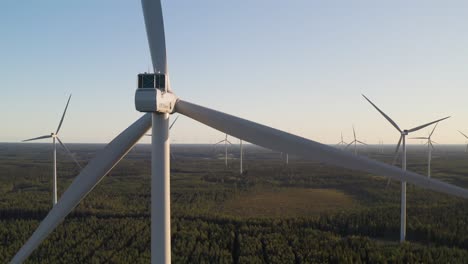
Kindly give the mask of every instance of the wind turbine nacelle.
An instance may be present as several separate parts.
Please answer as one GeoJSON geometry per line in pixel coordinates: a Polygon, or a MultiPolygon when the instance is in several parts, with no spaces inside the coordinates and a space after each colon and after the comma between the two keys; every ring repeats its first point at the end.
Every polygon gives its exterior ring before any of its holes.
{"type": "Polygon", "coordinates": [[[167,91],[165,86],[166,82],[166,76],[162,74],[150,74],[147,73],[143,74],[138,74],[138,87],[136,91],[135,98],[135,105],[137,110],[141,112],[149,112],[172,113],[173,111],[178,98],[177,96],[167,91]]]}
{"type": "Polygon", "coordinates": [[[175,104],[178,98],[174,94],[166,92],[162,92],[161,90],[153,88],[140,88],[136,90],[135,98],[135,102],[136,110],[143,112],[149,112],[172,113],[174,110],[175,104]]]}

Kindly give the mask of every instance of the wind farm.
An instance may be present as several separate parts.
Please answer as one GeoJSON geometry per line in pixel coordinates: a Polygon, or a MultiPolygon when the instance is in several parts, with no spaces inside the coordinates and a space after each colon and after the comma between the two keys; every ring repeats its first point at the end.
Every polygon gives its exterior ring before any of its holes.
{"type": "MultiPolygon", "coordinates": [[[[354,94],[345,98],[346,103],[335,103],[333,112],[327,102],[327,89],[314,88],[314,97],[300,85],[305,79],[295,79],[302,70],[281,70],[284,74],[273,83],[286,82],[286,89],[266,84],[271,94],[258,93],[251,85],[261,78],[261,71],[249,69],[256,60],[240,60],[241,68],[226,71],[237,78],[219,77],[219,71],[190,66],[195,57],[206,53],[199,65],[216,64],[217,50],[198,45],[201,35],[189,41],[180,41],[199,21],[192,16],[192,24],[179,25],[178,18],[185,22],[191,9],[180,10],[180,5],[156,0],[143,0],[140,5],[126,3],[118,12],[131,13],[124,29],[115,24],[107,34],[94,35],[109,37],[121,29],[125,39],[134,34],[139,37],[123,41],[135,45],[129,56],[124,50],[101,49],[102,56],[109,52],[116,61],[138,58],[144,66],[150,60],[153,68],[145,71],[115,65],[116,79],[127,80],[88,89],[82,76],[71,87],[78,98],[74,103],[74,118],[67,122],[67,135],[74,135],[83,142],[64,145],[58,137],[70,100],[70,96],[56,131],[30,140],[53,138],[52,157],[49,144],[0,143],[1,192],[0,209],[0,260],[11,263],[130,263],[310,263],[462,262],[468,258],[467,242],[468,200],[467,157],[457,127],[461,127],[462,110],[454,111],[454,103],[428,108],[420,101],[408,100],[413,108],[398,107],[393,115],[407,123],[445,113],[455,116],[441,118],[410,129],[403,129],[367,97],[363,96],[399,133],[398,141],[362,102],[361,91],[349,79],[341,89],[354,94]],[[426,146],[409,145],[406,140],[408,134],[431,127],[426,146]],[[337,149],[335,135],[342,125],[358,124],[359,138],[353,126],[353,141],[346,143],[342,135],[337,149]],[[438,147],[444,151],[444,159],[432,153],[432,136],[438,126],[438,147]],[[92,133],[91,137],[111,137],[91,144],[85,137],[90,129],[108,131],[104,134],[92,133]],[[55,138],[65,150],[57,154],[70,156],[74,160],[56,159],[55,138]],[[223,157],[212,151],[213,143],[225,145],[223,157]],[[382,188],[389,178],[402,185],[382,188]],[[228,143],[231,157],[238,155],[238,162],[228,162],[228,143]],[[120,98],[120,87],[127,88],[125,101],[120,98]],[[395,162],[401,145],[401,169],[395,162]],[[244,169],[244,151],[248,153],[248,170],[244,169]],[[239,145],[230,143],[228,137],[239,139],[239,145]],[[268,108],[268,102],[277,100],[274,108],[268,108]],[[332,119],[336,112],[347,118],[332,119]],[[180,114],[186,117],[173,126],[180,114]],[[192,73],[182,70],[185,62],[192,73]],[[288,98],[291,91],[297,100],[288,98]],[[397,143],[384,145],[383,140],[397,143]],[[225,138],[219,141],[220,131],[225,138]],[[178,159],[170,158],[174,152],[178,159]]],[[[100,61],[94,56],[86,56],[86,49],[103,47],[93,44],[69,54],[81,53],[91,69],[100,61]]],[[[241,30],[231,42],[240,44],[229,49],[242,49],[246,32],[241,30]]],[[[305,9],[294,4],[279,7],[273,4],[279,13],[305,9]]],[[[27,132],[36,131],[43,121],[27,119],[27,132]]],[[[284,67],[297,50],[282,51],[284,67]]],[[[304,26],[290,17],[296,33],[304,26]]],[[[385,99],[393,98],[380,89],[379,94],[385,99]]],[[[312,48],[327,50],[331,45],[320,45],[312,48]]],[[[14,135],[22,138],[24,131],[18,128],[14,135]]],[[[105,44],[110,47],[121,43],[110,41],[105,44]]],[[[38,114],[50,111],[47,104],[38,114]]],[[[229,12],[218,18],[229,20],[229,12]]],[[[24,122],[19,110],[15,118],[24,122]]],[[[323,86],[333,89],[330,83],[322,82],[323,86]]],[[[59,82],[69,74],[52,80],[59,82]]],[[[219,28],[229,30],[220,21],[219,28]]],[[[236,8],[231,5],[230,12],[236,13],[236,8]]],[[[268,52],[269,45],[259,49],[268,52]]],[[[204,19],[210,22],[210,12],[204,19]]],[[[406,104],[403,97],[399,106],[406,104]]],[[[205,45],[217,44],[212,40],[205,45]]]]}

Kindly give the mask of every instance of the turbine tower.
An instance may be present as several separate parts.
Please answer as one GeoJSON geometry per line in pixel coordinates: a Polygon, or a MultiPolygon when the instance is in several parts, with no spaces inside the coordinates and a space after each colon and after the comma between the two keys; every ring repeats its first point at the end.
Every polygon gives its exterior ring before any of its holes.
{"type": "Polygon", "coordinates": [[[410,139],[420,139],[427,140],[426,144],[428,145],[428,170],[427,174],[428,178],[431,178],[431,165],[432,155],[432,151],[434,148],[433,143],[437,143],[431,139],[433,138],[431,138],[438,124],[437,122],[433,129],[430,133],[428,137],[414,137],[410,139]]]}
{"type": "Polygon", "coordinates": [[[346,149],[353,144],[354,144],[354,155],[357,155],[357,143],[364,145],[368,146],[367,145],[367,144],[357,139],[355,130],[354,125],[352,126],[353,130],[354,140],[349,143],[346,147],[345,149],[346,149]]]}
{"type": "Polygon", "coordinates": [[[39,136],[39,137],[23,140],[23,142],[33,141],[48,138],[52,138],[53,152],[53,169],[52,192],[52,207],[57,203],[57,172],[56,141],[56,139],[65,151],[72,159],[77,165],[81,169],[82,167],[71,152],[60,139],[58,136],[60,130],[63,123],[66,112],[71,98],[71,95],[70,95],[58,126],[55,132],[51,132],[50,135],[39,136]]]}
{"type": "MultiPolygon", "coordinates": [[[[386,119],[386,120],[392,124],[392,126],[396,128],[400,134],[400,138],[397,145],[395,153],[398,153],[400,145],[402,144],[402,167],[403,171],[406,171],[406,136],[410,133],[417,131],[428,126],[441,121],[450,117],[450,116],[436,120],[426,124],[409,129],[402,130],[392,119],[381,110],[369,99],[365,95],[361,95],[386,119]]],[[[406,181],[401,181],[401,215],[400,238],[400,242],[404,242],[406,235],[406,181]]]]}
{"type": "Polygon", "coordinates": [[[240,175],[244,174],[243,173],[243,143],[241,138],[240,140],[240,175]]]}
{"type": "Polygon", "coordinates": [[[228,136],[229,135],[225,134],[225,138],[222,140],[214,144],[215,146],[219,144],[224,142],[225,148],[225,166],[227,169],[228,165],[228,151],[227,153],[228,146],[227,144],[233,145],[232,144],[228,139],[227,140],[228,136]]]}
{"type": "Polygon", "coordinates": [[[143,11],[153,65],[155,74],[140,74],[138,88],[135,95],[135,106],[138,111],[146,112],[144,115],[122,132],[91,160],[69,186],[60,199],[39,225],[32,235],[16,254],[10,263],[22,263],[102,179],[129,151],[152,126],[151,226],[151,264],[171,264],[170,221],[169,142],[169,114],[177,112],[222,132],[263,147],[281,152],[288,153],[331,165],[389,177],[401,181],[407,181],[422,187],[468,199],[468,190],[463,188],[426,177],[410,171],[405,172],[397,167],[364,157],[360,157],[311,140],[244,119],[205,107],[180,99],[172,93],[167,72],[164,31],[161,4],[159,0],[142,0],[143,11]]]}

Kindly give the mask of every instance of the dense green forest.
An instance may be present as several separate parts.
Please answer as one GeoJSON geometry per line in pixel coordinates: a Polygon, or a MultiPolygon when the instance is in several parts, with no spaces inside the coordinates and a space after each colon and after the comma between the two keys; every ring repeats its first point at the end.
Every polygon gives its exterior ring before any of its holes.
{"type": "MultiPolygon", "coordinates": [[[[286,166],[279,153],[248,146],[245,155],[245,173],[239,176],[238,148],[230,149],[229,167],[224,166],[223,152],[208,146],[177,145],[173,148],[174,158],[171,162],[172,256],[174,263],[468,263],[468,201],[412,186],[408,187],[408,215],[407,242],[399,244],[399,183],[393,182],[386,188],[387,180],[383,177],[345,170],[292,157],[286,166]]],[[[27,263],[147,263],[150,259],[150,154],[147,146],[139,145],[116,166],[29,258],[27,263]]],[[[7,262],[29,237],[51,208],[51,149],[49,144],[0,144],[0,263],[7,262]]],[[[468,155],[457,149],[435,152],[432,177],[468,188],[468,155]]],[[[79,171],[64,153],[58,153],[59,194],[65,190],[79,171]]],[[[414,150],[410,150],[408,158],[409,169],[424,174],[426,167],[424,149],[414,150]]],[[[83,165],[104,145],[73,145],[69,146],[83,165]]],[[[370,149],[360,149],[361,153],[386,162],[392,160],[392,150],[388,149],[382,154],[370,149]]]]}

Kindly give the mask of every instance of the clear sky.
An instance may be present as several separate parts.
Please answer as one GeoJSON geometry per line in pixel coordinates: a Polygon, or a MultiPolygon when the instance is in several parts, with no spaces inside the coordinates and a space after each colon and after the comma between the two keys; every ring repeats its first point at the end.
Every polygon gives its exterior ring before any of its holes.
{"type": "MultiPolygon", "coordinates": [[[[433,139],[440,143],[464,143],[457,130],[468,132],[468,1],[370,1],[252,0],[223,1],[217,0],[165,0],[163,4],[171,81],[174,92],[186,100],[281,129],[324,143],[338,143],[341,131],[347,140],[351,139],[353,123],[360,139],[375,144],[382,138],[386,144],[395,143],[400,135],[360,95],[365,94],[386,112],[403,128],[410,128],[449,115],[453,117],[440,125],[433,139]]],[[[140,2],[136,0],[105,0],[59,1],[6,0],[0,2],[0,142],[12,142],[49,133],[56,129],[68,95],[74,93],[60,137],[66,142],[108,142],[141,115],[133,106],[137,74],[148,70],[150,59],[140,2]]],[[[223,134],[182,116],[170,134],[174,143],[208,143],[223,139],[223,134]]],[[[427,135],[428,129],[414,135],[427,135]]]]}

